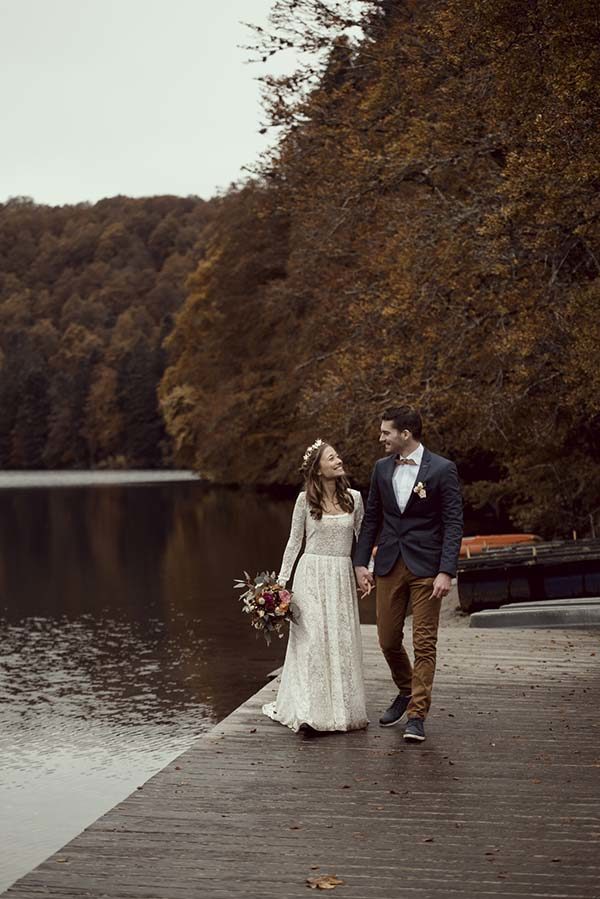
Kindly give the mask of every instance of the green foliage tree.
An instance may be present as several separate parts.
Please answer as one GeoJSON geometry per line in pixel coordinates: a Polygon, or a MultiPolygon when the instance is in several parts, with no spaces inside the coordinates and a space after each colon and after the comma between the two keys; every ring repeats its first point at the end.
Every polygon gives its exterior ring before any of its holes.
{"type": "Polygon", "coordinates": [[[213,205],[194,198],[157,197],[139,200],[118,197],[95,204],[59,207],[39,206],[27,198],[17,198],[0,205],[0,466],[7,468],[106,466],[114,463],[145,466],[170,464],[171,452],[155,394],[163,371],[162,343],[184,298],[185,281],[204,253],[203,233],[213,215],[213,205]]]}

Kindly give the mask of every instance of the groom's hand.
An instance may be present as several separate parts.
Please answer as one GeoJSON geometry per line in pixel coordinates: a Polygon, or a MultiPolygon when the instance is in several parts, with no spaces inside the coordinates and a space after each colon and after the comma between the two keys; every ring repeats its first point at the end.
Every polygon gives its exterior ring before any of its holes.
{"type": "Polygon", "coordinates": [[[451,586],[451,577],[447,574],[441,571],[436,577],[433,583],[432,592],[430,599],[443,599],[449,593],[451,586]]]}
{"type": "Polygon", "coordinates": [[[373,576],[366,566],[356,566],[354,570],[358,586],[364,595],[368,595],[374,587],[374,580],[373,576]]]}

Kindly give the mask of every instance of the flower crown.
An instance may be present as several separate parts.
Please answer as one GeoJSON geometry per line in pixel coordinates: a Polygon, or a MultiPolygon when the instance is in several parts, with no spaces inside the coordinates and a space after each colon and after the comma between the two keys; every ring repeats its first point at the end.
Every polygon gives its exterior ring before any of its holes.
{"type": "Polygon", "coordinates": [[[324,445],[324,441],[319,438],[307,448],[303,456],[303,461],[301,466],[301,470],[305,470],[309,465],[311,459],[313,455],[318,449],[324,445]]]}

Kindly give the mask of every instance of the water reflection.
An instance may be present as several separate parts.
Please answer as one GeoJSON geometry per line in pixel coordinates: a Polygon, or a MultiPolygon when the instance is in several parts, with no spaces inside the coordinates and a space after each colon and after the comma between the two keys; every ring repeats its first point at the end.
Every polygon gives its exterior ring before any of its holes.
{"type": "Polygon", "coordinates": [[[26,872],[187,747],[195,737],[242,702],[265,682],[268,672],[282,663],[284,640],[268,648],[254,638],[232,595],[232,580],[245,568],[278,567],[287,534],[292,503],[255,494],[208,489],[199,483],[127,487],[97,487],[0,491],[0,590],[2,614],[0,625],[0,738],[2,803],[0,813],[0,888],[26,872]]]}

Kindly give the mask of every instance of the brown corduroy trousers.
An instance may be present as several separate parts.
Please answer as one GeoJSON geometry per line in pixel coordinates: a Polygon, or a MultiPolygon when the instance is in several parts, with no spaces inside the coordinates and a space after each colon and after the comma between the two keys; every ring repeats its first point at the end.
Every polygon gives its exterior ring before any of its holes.
{"type": "Polygon", "coordinates": [[[391,671],[392,677],[401,695],[412,695],[407,711],[408,718],[417,717],[425,719],[430,708],[436,660],[437,635],[441,603],[441,599],[430,599],[434,577],[416,577],[410,571],[400,557],[388,575],[376,577],[376,606],[379,643],[391,671]],[[412,605],[414,661],[414,667],[403,645],[403,631],[409,600],[412,605]]]}

